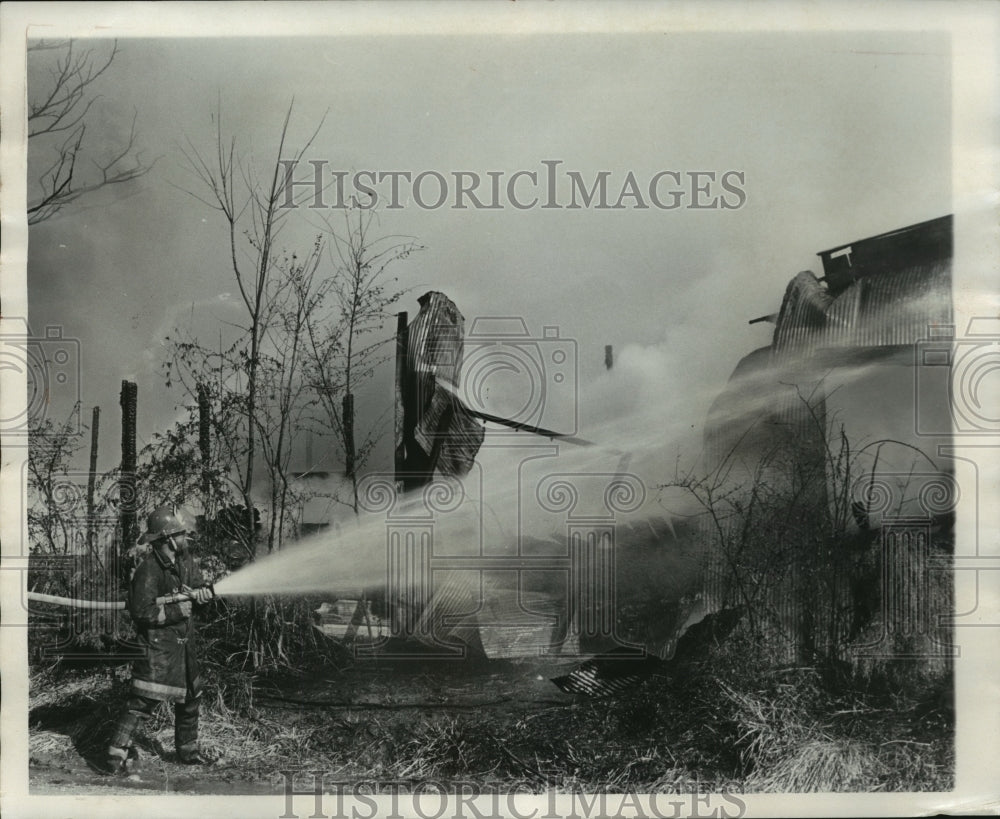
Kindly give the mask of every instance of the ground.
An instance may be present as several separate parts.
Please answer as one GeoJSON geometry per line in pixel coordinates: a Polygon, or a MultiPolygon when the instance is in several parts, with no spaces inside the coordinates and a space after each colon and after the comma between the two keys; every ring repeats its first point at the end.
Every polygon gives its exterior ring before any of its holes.
{"type": "Polygon", "coordinates": [[[174,761],[171,711],[160,709],[139,741],[142,771],[132,779],[110,778],[93,770],[128,691],[127,667],[45,670],[32,676],[30,723],[30,781],[32,793],[109,793],[121,791],[230,794],[284,794],[284,769],[322,770],[329,780],[410,784],[471,782],[482,788],[573,791],[693,792],[950,790],[954,782],[953,713],[945,687],[932,696],[835,690],[812,668],[760,670],[742,655],[730,656],[715,650],[683,667],[673,663],[654,665],[643,681],[612,697],[596,698],[563,693],[549,680],[573,666],[544,661],[369,660],[310,672],[257,676],[234,669],[210,681],[203,710],[202,745],[217,760],[207,767],[191,768],[174,761]]]}
{"type": "Polygon", "coordinates": [[[383,767],[386,778],[419,780],[428,774],[421,757],[433,749],[435,732],[445,737],[470,716],[485,724],[510,723],[573,707],[578,698],[561,692],[545,675],[567,671],[568,665],[548,662],[492,663],[407,661],[359,663],[347,671],[328,670],[322,676],[280,676],[255,681],[252,690],[254,720],[238,719],[222,701],[209,695],[202,724],[203,747],[218,760],[207,766],[194,768],[177,762],[173,753],[171,715],[164,706],[137,743],[141,757],[140,774],[125,779],[99,774],[94,763],[101,758],[101,746],[93,740],[95,727],[107,729],[126,692],[120,673],[109,670],[67,675],[56,689],[40,681],[31,694],[30,782],[33,793],[135,791],[260,794],[281,793],[284,779],[278,768],[313,766],[345,778],[369,777],[383,767]],[[423,753],[408,755],[411,770],[388,759],[402,746],[422,735],[428,741],[423,753]],[[242,729],[250,729],[239,739],[230,735],[242,729]]]}

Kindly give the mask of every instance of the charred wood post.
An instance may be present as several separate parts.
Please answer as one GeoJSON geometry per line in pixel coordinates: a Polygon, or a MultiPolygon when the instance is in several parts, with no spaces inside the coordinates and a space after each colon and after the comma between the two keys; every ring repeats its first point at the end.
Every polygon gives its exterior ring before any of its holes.
{"type": "Polygon", "coordinates": [[[137,387],[135,383],[122,380],[120,402],[122,411],[121,468],[119,496],[120,500],[121,544],[127,548],[137,540],[136,510],[136,443],[137,387]]]}
{"type": "Polygon", "coordinates": [[[198,384],[197,391],[199,414],[199,447],[201,463],[201,486],[203,508],[207,516],[209,508],[211,480],[210,471],[210,402],[208,388],[203,384],[198,384]]]}
{"type": "Polygon", "coordinates": [[[401,492],[403,484],[403,473],[405,469],[406,452],[404,441],[404,430],[406,426],[405,409],[406,381],[406,361],[408,345],[408,312],[402,311],[397,316],[395,374],[395,411],[394,420],[395,430],[394,473],[397,492],[401,492]]]}
{"type": "Polygon", "coordinates": [[[87,545],[89,554],[94,554],[96,533],[95,528],[95,499],[99,429],[100,408],[95,406],[92,413],[90,457],[88,478],[87,501],[87,545]]]}

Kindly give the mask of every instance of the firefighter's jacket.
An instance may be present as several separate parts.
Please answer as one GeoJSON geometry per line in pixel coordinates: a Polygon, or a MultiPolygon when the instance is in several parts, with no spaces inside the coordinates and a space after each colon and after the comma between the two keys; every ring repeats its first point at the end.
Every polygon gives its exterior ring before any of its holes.
{"type": "Polygon", "coordinates": [[[201,573],[189,551],[176,555],[173,563],[163,560],[155,548],[140,563],[133,574],[128,601],[128,608],[135,625],[145,655],[134,662],[132,688],[134,694],[158,700],[181,702],[201,695],[201,682],[197,659],[196,635],[191,616],[184,616],[178,603],[157,604],[156,598],[178,591],[183,584],[195,588],[204,584],[201,573]]]}

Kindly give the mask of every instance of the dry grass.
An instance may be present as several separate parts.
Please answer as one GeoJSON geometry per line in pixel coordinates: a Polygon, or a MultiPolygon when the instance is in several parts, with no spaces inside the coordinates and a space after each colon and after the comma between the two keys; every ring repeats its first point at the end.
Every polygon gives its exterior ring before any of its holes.
{"type": "MultiPolygon", "coordinates": [[[[743,785],[750,792],[865,792],[885,790],[951,790],[954,782],[953,721],[937,696],[918,701],[895,690],[867,691],[871,678],[821,675],[816,669],[799,668],[752,676],[741,674],[717,686],[733,729],[735,745],[739,752],[743,785]]],[[[939,688],[947,683],[939,678],[936,683],[939,688]]]]}
{"type": "MultiPolygon", "coordinates": [[[[462,781],[539,790],[690,792],[714,790],[784,792],[902,790],[950,790],[954,780],[953,723],[944,698],[915,701],[907,692],[860,690],[843,678],[828,679],[812,668],[762,672],[748,646],[732,640],[684,667],[650,677],[624,697],[598,700],[580,699],[566,705],[467,710],[396,708],[386,692],[376,687],[358,693],[361,700],[386,695],[381,708],[328,709],[315,707],[265,705],[256,699],[253,674],[212,669],[202,710],[201,737],[205,751],[219,759],[209,775],[248,781],[266,781],[288,767],[317,768],[336,776],[400,781],[462,781]]],[[[39,674],[32,678],[31,749],[34,756],[100,753],[128,692],[126,671],[105,671],[39,674]]],[[[159,708],[139,745],[169,761],[173,754],[173,712],[159,708]]],[[[393,687],[429,685],[415,677],[394,679],[393,687]]]]}
{"type": "Polygon", "coordinates": [[[745,782],[748,790],[759,792],[793,792],[868,791],[876,788],[883,765],[867,743],[834,735],[829,722],[821,722],[818,717],[827,715],[817,705],[821,690],[814,673],[807,671],[795,682],[780,682],[769,688],[739,691],[725,684],[720,687],[733,710],[739,730],[737,744],[747,776],[745,782]]]}
{"type": "Polygon", "coordinates": [[[869,791],[877,789],[882,766],[868,745],[856,741],[825,737],[802,740],[786,745],[782,753],[772,764],[762,771],[756,771],[748,777],[746,784],[751,791],[793,793],[847,791],[869,791]]]}
{"type": "Polygon", "coordinates": [[[71,738],[64,734],[53,731],[37,730],[30,733],[28,746],[29,756],[34,757],[42,755],[53,755],[66,753],[72,750],[73,746],[71,738]]]}
{"type": "Polygon", "coordinates": [[[112,703],[112,691],[124,691],[123,683],[109,668],[98,674],[80,674],[62,675],[50,669],[32,674],[29,679],[29,751],[31,755],[78,752],[85,756],[95,755],[112,730],[117,716],[117,708],[112,703]]]}

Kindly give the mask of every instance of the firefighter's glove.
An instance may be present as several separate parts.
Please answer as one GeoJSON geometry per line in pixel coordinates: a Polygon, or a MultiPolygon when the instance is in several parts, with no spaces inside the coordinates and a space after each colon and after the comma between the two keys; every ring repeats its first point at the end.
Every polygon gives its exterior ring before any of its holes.
{"type": "Polygon", "coordinates": [[[191,616],[192,610],[192,602],[189,600],[184,600],[177,603],[182,616],[186,618],[191,616]]]}
{"type": "Polygon", "coordinates": [[[212,592],[209,588],[204,586],[193,589],[185,585],[186,586],[182,586],[182,591],[190,596],[193,602],[199,604],[203,604],[209,602],[213,596],[212,592]]]}

